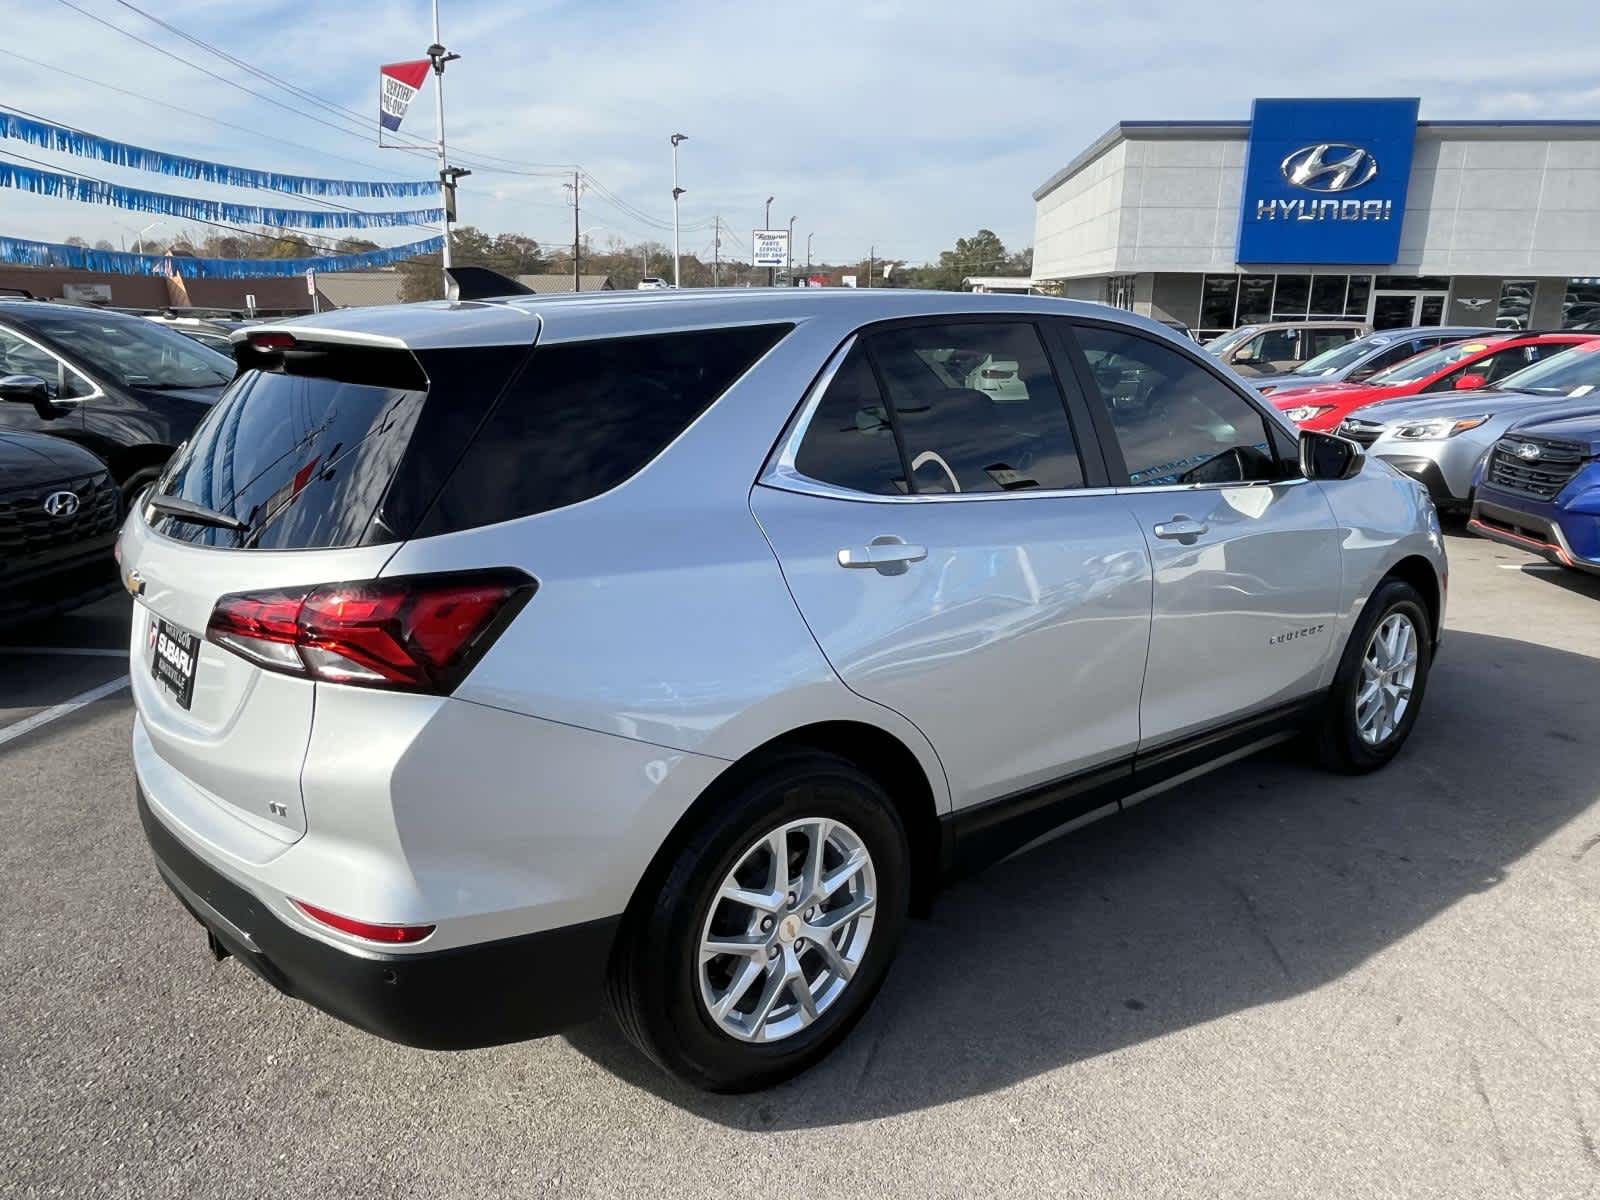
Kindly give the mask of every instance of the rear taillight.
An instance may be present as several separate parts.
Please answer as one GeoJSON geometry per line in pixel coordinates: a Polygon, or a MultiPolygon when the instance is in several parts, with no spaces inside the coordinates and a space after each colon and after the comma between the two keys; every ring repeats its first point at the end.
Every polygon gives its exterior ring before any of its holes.
{"type": "Polygon", "coordinates": [[[447,695],[459,684],[535,590],[535,582],[519,570],[490,571],[416,576],[224,595],[218,600],[207,627],[206,638],[264,668],[322,681],[447,695]]]}

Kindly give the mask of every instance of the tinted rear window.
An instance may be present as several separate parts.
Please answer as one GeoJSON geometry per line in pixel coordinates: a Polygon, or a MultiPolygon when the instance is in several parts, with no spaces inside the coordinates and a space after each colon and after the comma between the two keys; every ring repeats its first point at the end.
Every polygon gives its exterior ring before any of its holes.
{"type": "Polygon", "coordinates": [[[539,346],[483,425],[416,533],[425,536],[523,517],[585,500],[617,486],[648,464],[789,330],[791,325],[763,325],[539,346]]]}
{"type": "Polygon", "coordinates": [[[198,544],[269,549],[332,548],[376,540],[369,532],[374,512],[401,459],[427,393],[425,381],[410,356],[343,351],[334,364],[324,355],[308,356],[304,368],[326,373],[306,375],[260,370],[247,372],[228,390],[173,461],[157,489],[237,518],[249,527],[242,533],[161,516],[155,527],[165,535],[198,544]]]}

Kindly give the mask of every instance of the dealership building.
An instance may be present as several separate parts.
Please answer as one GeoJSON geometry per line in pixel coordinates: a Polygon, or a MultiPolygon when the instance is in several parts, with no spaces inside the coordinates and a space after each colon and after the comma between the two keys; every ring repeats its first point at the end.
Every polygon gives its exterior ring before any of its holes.
{"type": "Polygon", "coordinates": [[[1267,320],[1357,317],[1381,327],[1444,324],[1550,329],[1600,321],[1600,121],[1418,121],[1416,99],[1262,99],[1247,121],[1122,122],[1035,190],[1034,282],[1070,297],[1104,302],[1209,333],[1267,320]]]}

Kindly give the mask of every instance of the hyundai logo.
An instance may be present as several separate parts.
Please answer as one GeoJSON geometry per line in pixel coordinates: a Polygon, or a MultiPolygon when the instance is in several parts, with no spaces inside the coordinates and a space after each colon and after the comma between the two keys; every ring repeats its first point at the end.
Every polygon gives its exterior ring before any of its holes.
{"type": "Polygon", "coordinates": [[[1542,455],[1541,447],[1533,443],[1523,443],[1517,447],[1516,452],[1519,458],[1530,461],[1539,459],[1542,455]]]}
{"type": "Polygon", "coordinates": [[[1312,191],[1330,193],[1352,190],[1370,182],[1378,174],[1378,162],[1370,152],[1360,147],[1341,143],[1321,143],[1299,149],[1287,156],[1281,164],[1282,174],[1291,185],[1312,191]]]}
{"type": "Polygon", "coordinates": [[[51,516],[63,518],[72,516],[78,512],[80,505],[80,501],[78,495],[72,491],[63,490],[54,492],[47,496],[43,504],[44,511],[51,516]]]}

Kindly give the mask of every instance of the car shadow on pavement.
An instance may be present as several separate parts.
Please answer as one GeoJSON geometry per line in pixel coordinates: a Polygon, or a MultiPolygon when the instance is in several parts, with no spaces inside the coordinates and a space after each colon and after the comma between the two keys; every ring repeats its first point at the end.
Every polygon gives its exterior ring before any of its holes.
{"type": "Polygon", "coordinates": [[[781,1129],[850,1123],[921,1109],[1000,1089],[1031,1076],[1334,983],[1462,898],[1495,887],[1513,862],[1594,804],[1600,660],[1503,637],[1450,632],[1434,670],[1422,718],[1405,752],[1385,770],[1363,778],[1322,774],[1288,748],[1228,767],[1089,829],[1045,845],[943,893],[929,920],[912,922],[886,986],[860,1025],[833,1056],[794,1081],[753,1096],[708,1096],[683,1087],[636,1054],[610,1022],[593,1023],[567,1035],[574,1047],[617,1076],[708,1119],[743,1130],[781,1129]]]}

